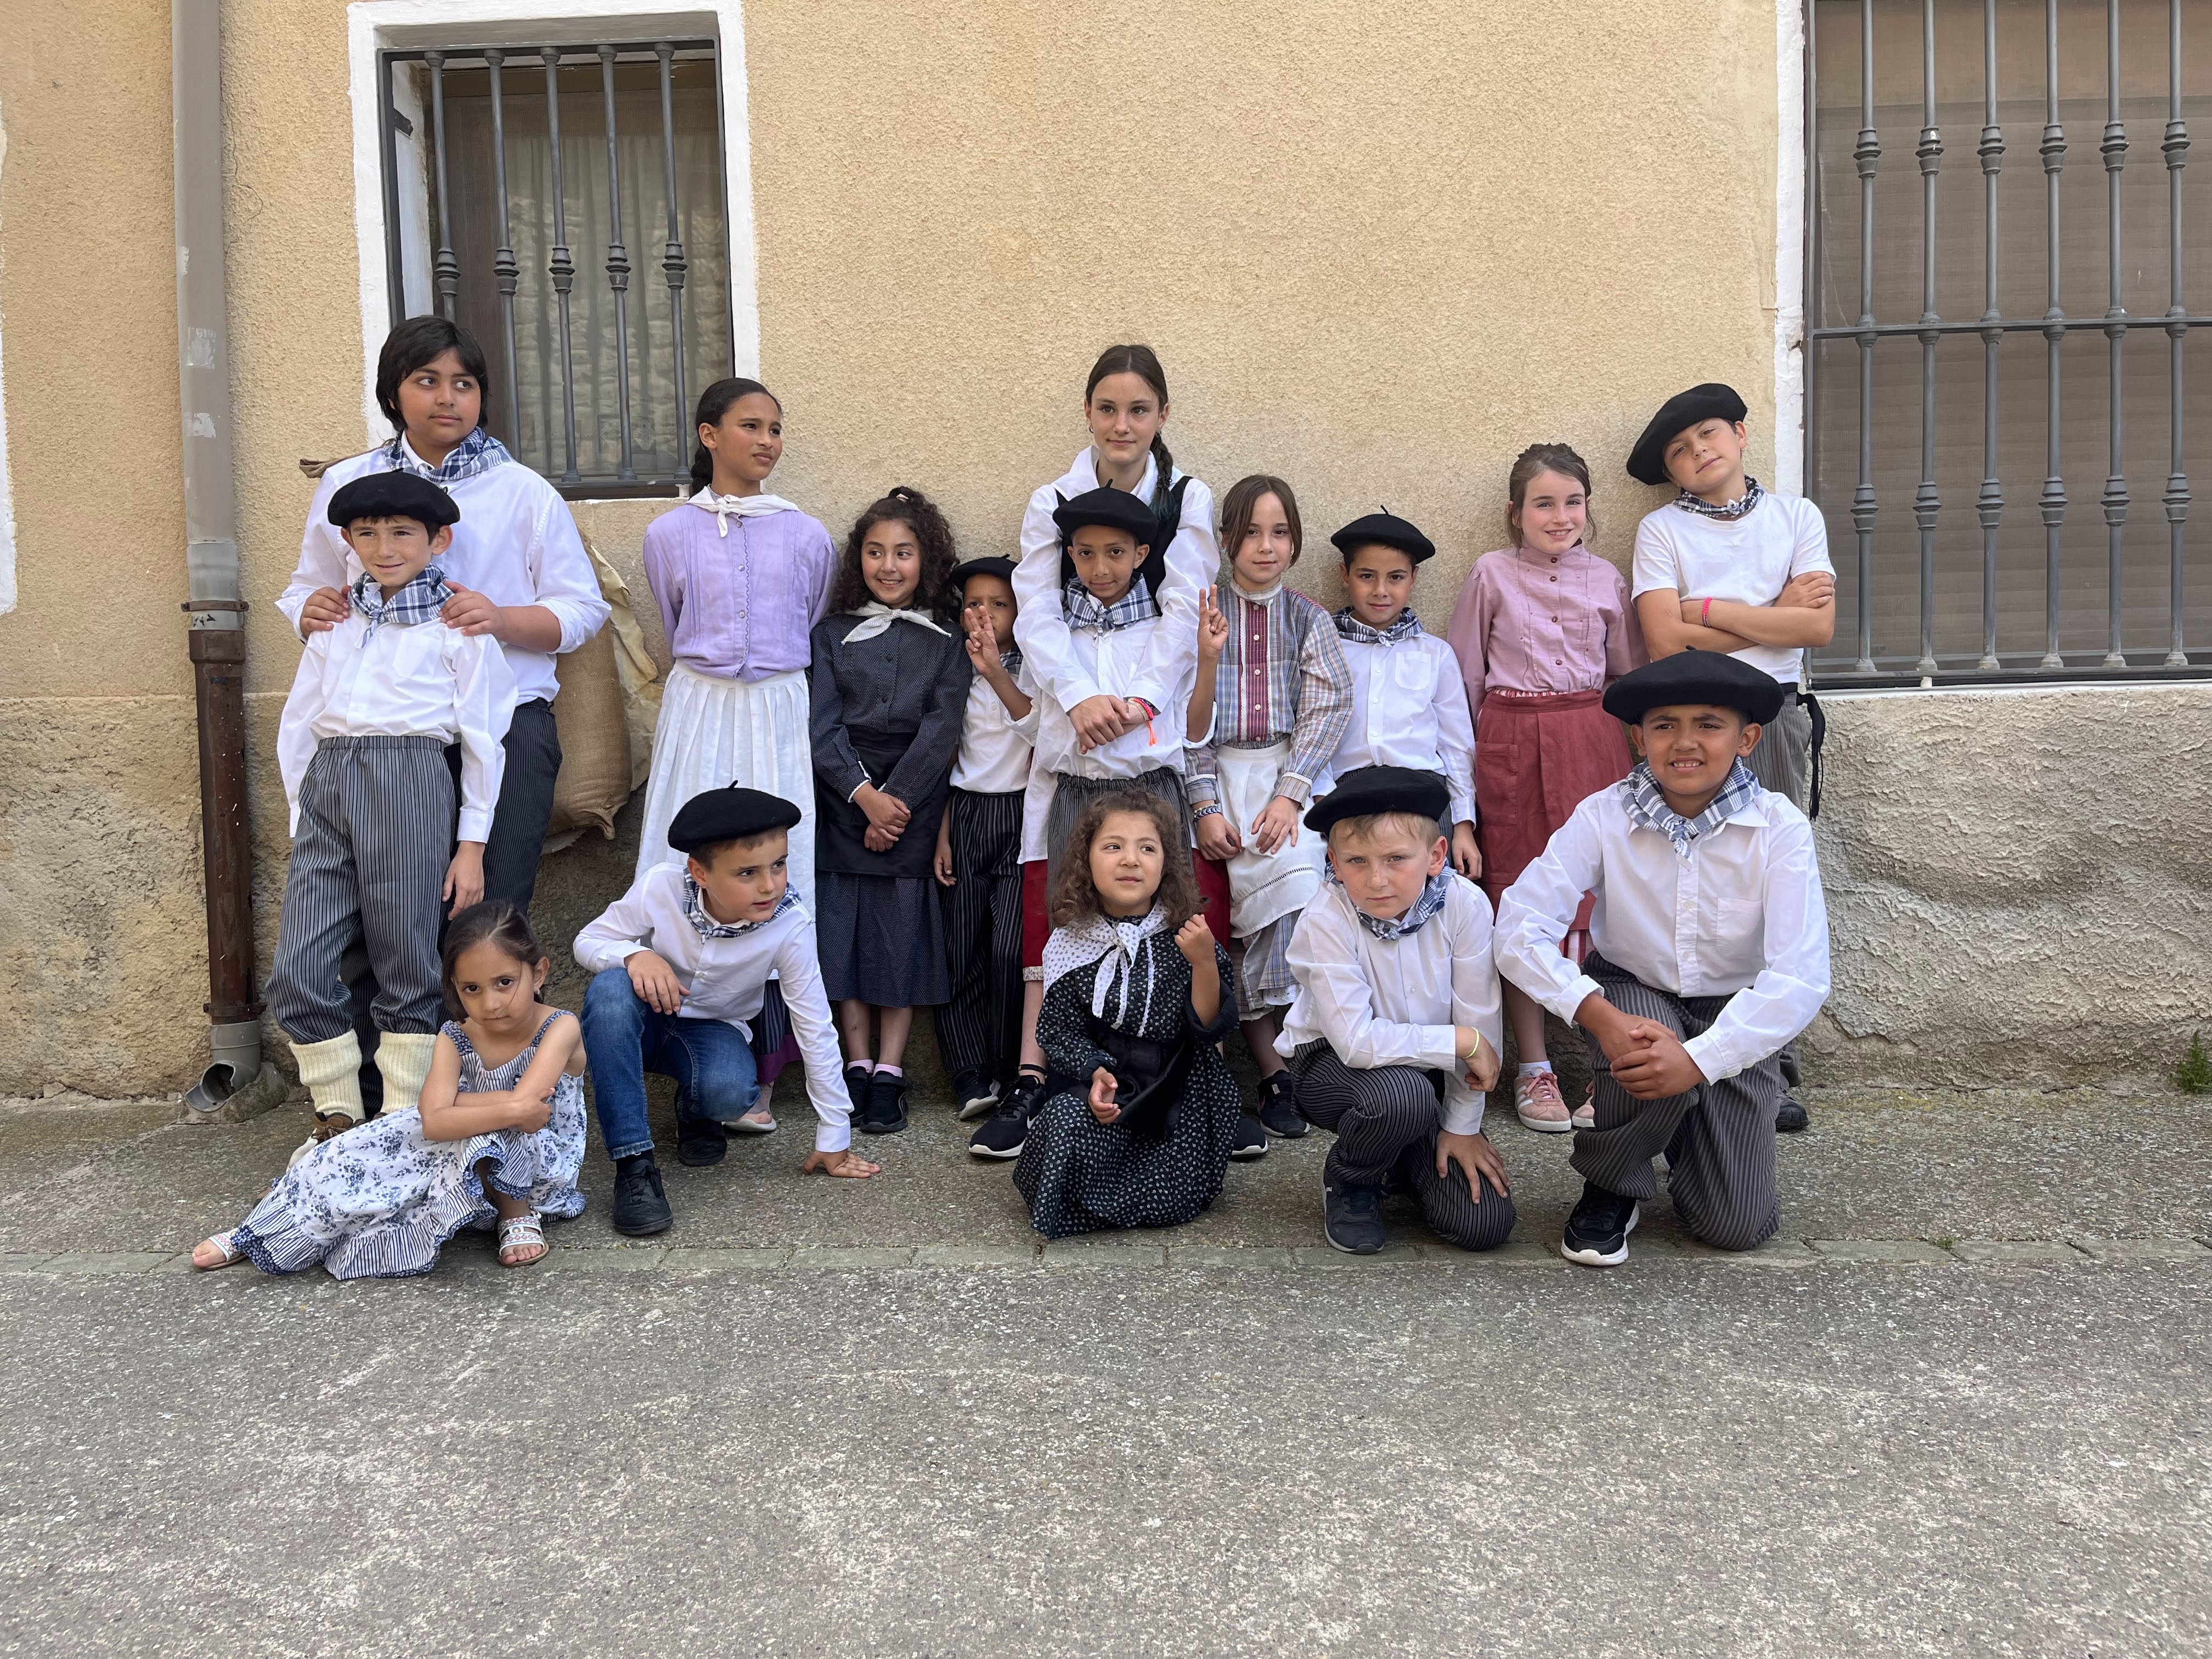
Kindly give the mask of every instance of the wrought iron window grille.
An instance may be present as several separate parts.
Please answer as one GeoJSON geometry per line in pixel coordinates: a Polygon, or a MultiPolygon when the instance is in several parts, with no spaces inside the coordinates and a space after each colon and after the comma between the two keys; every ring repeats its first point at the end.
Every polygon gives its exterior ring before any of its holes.
{"type": "Polygon", "coordinates": [[[692,398],[711,380],[732,372],[719,58],[711,40],[384,51],[378,61],[386,268],[392,322],[431,310],[471,328],[490,359],[488,427],[570,496],[659,495],[688,489],[692,398]]]}
{"type": "Polygon", "coordinates": [[[1870,685],[2202,675],[2212,668],[2212,594],[2203,575],[2203,514],[2191,539],[2191,436],[2203,455],[2212,430],[2204,364],[2188,375],[2191,345],[2212,322],[2203,252],[2186,255],[2185,184],[2190,110],[2203,116],[2212,88],[2212,40],[2185,42],[2179,0],[1808,0],[1808,489],[1826,514],[1838,574],[1837,637],[1814,658],[1821,684],[1870,685]],[[2027,202],[2014,178],[2023,157],[2043,173],[2039,291],[2026,295],[2006,237],[2027,202]],[[2163,488],[2128,465],[2163,378],[2163,488]],[[2070,161],[2088,147],[2105,175],[2101,214],[2084,215],[2070,161]],[[1966,167],[1979,167],[1978,204],[1964,210],[1941,187],[1966,167]],[[2100,255],[2100,313],[2076,314],[2090,254],[2100,255]],[[2140,179],[2144,161],[2163,167],[2162,216],[2140,179]],[[2164,510],[2163,549],[2145,536],[2147,495],[2164,510]],[[1917,169],[1917,204],[1899,189],[1901,155],[1917,169]],[[1917,398],[1898,360],[1917,342],[1917,398]],[[2102,549],[2086,535],[2085,505],[2101,514],[2102,549]],[[2165,116],[2147,158],[2143,116],[2165,116]],[[1956,137],[1960,113],[1981,117],[1967,143],[1956,137]],[[1960,349],[1970,336],[1982,342],[1978,366],[1960,349]],[[2102,337],[2101,366],[2081,349],[2102,337]]]}

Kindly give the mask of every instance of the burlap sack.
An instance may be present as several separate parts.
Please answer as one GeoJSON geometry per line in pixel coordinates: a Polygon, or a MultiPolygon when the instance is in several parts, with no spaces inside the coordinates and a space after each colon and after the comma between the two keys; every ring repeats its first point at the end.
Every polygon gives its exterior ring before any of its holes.
{"type": "Polygon", "coordinates": [[[545,848],[549,854],[570,844],[587,828],[612,839],[615,816],[647,775],[661,692],[657,667],[649,654],[624,580],[587,538],[585,542],[611,613],[608,624],[584,646],[556,659],[560,691],[554,706],[562,757],[545,848]]]}

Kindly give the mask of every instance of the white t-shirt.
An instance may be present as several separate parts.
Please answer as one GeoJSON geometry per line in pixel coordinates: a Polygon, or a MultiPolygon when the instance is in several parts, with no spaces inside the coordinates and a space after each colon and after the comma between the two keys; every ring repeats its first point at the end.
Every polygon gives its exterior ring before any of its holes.
{"type": "MultiPolygon", "coordinates": [[[[1718,520],[1669,504],[1644,517],[1635,538],[1632,591],[1637,598],[1650,591],[1671,588],[1683,599],[1717,599],[1762,605],[1772,602],[1792,577],[1813,570],[1833,574],[1822,516],[1808,498],[1769,492],[1748,515],[1735,520],[1718,520]]],[[[1790,687],[1802,683],[1801,647],[1756,645],[1730,653],[1790,687]]]]}

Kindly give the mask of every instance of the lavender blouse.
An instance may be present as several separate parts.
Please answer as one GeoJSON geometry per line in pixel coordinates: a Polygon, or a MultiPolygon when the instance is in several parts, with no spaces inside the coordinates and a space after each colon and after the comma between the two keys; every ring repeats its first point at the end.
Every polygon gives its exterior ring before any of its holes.
{"type": "Polygon", "coordinates": [[[687,502],[655,520],[644,534],[643,561],[649,585],[659,605],[671,653],[678,662],[704,676],[749,683],[810,665],[810,631],[823,613],[835,560],[830,533],[817,520],[794,510],[749,518],[729,517],[727,538],[719,535],[715,514],[687,502]]]}
{"type": "Polygon", "coordinates": [[[1599,689],[1649,659],[1624,579],[1615,566],[1578,545],[1557,556],[1522,547],[1482,555],[1466,581],[1445,636],[1461,664],[1471,710],[1479,726],[1481,701],[1492,690],[1559,693],[1599,689]]]}

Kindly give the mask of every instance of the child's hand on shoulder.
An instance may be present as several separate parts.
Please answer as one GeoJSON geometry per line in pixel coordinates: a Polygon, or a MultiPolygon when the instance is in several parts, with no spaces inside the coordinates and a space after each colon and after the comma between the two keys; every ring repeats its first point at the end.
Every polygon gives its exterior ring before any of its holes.
{"type": "Polygon", "coordinates": [[[449,579],[447,583],[454,596],[445,603],[440,617],[445,625],[471,637],[490,634],[495,638],[502,638],[507,622],[505,611],[484,595],[449,579]]]}
{"type": "Polygon", "coordinates": [[[300,629],[303,635],[327,630],[345,621],[350,611],[350,602],[345,591],[338,587],[325,586],[313,591],[303,603],[300,618],[300,629]]]}
{"type": "Polygon", "coordinates": [[[1198,626],[1197,649],[1201,662],[1217,663],[1225,648],[1230,632],[1230,623],[1216,601],[1214,591],[1211,586],[1200,589],[1200,608],[1198,626]]]}
{"type": "Polygon", "coordinates": [[[1215,943],[1212,931],[1203,915],[1194,915],[1177,930],[1174,941],[1196,972],[1210,969],[1215,966],[1215,943]]]}
{"type": "Polygon", "coordinates": [[[881,1172],[882,1166],[862,1158],[848,1148],[833,1152],[817,1150],[810,1154],[802,1167],[802,1174],[817,1173],[840,1179],[867,1179],[881,1172]]]}
{"type": "Polygon", "coordinates": [[[1095,1070],[1088,1097],[1088,1105],[1095,1119],[1103,1125],[1110,1125],[1119,1119],[1121,1109],[1115,1101],[1119,1084],[1114,1074],[1103,1066],[1095,1070]]]}
{"type": "Polygon", "coordinates": [[[448,918],[483,900],[484,890],[483,842],[460,842],[449,865],[441,896],[449,902],[448,918]]]}

